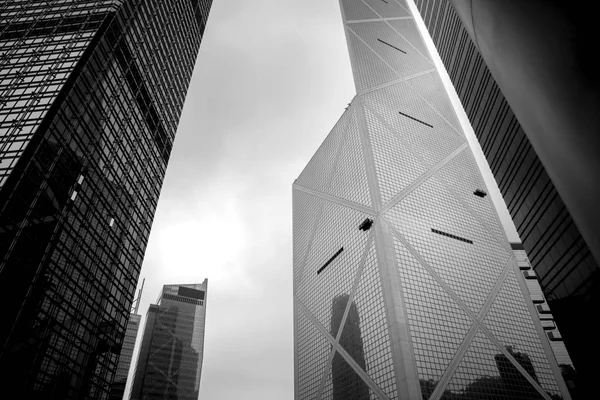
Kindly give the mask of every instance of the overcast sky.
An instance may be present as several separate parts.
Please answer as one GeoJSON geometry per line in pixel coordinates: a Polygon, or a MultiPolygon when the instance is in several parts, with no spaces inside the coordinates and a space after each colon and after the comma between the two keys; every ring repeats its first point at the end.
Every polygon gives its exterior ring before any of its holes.
{"type": "MultiPolygon", "coordinates": [[[[292,231],[291,185],[355,95],[338,0],[214,0],[186,101],[150,237],[141,274],[146,280],[140,310],[143,316],[140,334],[143,329],[148,305],[156,301],[163,284],[199,283],[208,277],[206,337],[200,393],[200,400],[293,400],[292,231]]],[[[509,239],[518,240],[514,228],[510,228],[509,239]]],[[[498,193],[491,190],[492,197],[498,200],[498,193]]]]}

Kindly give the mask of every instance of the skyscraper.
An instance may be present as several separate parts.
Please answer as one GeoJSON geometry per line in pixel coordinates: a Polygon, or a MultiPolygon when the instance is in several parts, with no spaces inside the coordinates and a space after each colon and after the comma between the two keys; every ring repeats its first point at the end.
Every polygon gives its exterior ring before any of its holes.
{"type": "Polygon", "coordinates": [[[533,272],[525,250],[521,243],[510,243],[519,267],[526,279],[526,284],[530,296],[536,308],[542,327],[548,336],[553,353],[572,398],[575,399],[581,398],[578,392],[582,391],[580,380],[577,376],[573,363],[564,343],[562,336],[555,323],[551,308],[548,305],[545,297],[537,279],[537,275],[533,272]]]}
{"type": "Polygon", "coordinates": [[[473,127],[535,271],[576,368],[585,382],[592,384],[600,372],[600,365],[596,362],[600,357],[600,342],[597,337],[594,318],[588,318],[600,311],[600,269],[544,167],[487,66],[449,0],[414,0],[417,6],[473,127]]]}
{"type": "Polygon", "coordinates": [[[123,341],[118,364],[110,393],[109,400],[122,400],[125,392],[129,370],[133,356],[134,348],[141,318],[141,315],[132,312],[129,319],[123,341]]]}
{"type": "Polygon", "coordinates": [[[119,357],[119,360],[110,392],[109,400],[122,400],[124,396],[131,363],[133,355],[137,336],[141,319],[141,315],[138,314],[145,278],[142,282],[141,287],[133,303],[131,313],[127,325],[119,357]]]}
{"type": "Polygon", "coordinates": [[[180,114],[212,1],[176,0],[165,2],[138,0],[13,0],[0,2],[0,298],[4,308],[0,330],[0,382],[24,399],[63,399],[106,398],[113,379],[151,224],[180,114]]]}
{"type": "Polygon", "coordinates": [[[357,95],[293,185],[294,230],[295,384],[296,399],[333,399],[342,384],[335,378],[342,365],[354,374],[346,373],[346,398],[362,399],[362,385],[356,384],[355,374],[367,385],[371,399],[514,399],[535,395],[540,398],[570,398],[509,244],[460,125],[412,15],[404,1],[342,0],[341,4],[357,95]],[[339,324],[340,304],[346,305],[339,324]]]}
{"type": "Polygon", "coordinates": [[[206,278],[202,284],[165,285],[157,305],[150,305],[148,312],[130,396],[130,400],[164,400],[168,399],[189,400],[197,400],[198,396],[202,366],[207,293],[208,280],[206,278]]]}

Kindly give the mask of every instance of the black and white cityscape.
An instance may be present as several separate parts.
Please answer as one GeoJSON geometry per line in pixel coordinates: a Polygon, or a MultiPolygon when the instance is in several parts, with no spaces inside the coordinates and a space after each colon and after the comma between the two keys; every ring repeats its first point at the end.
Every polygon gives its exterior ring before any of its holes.
{"type": "Polygon", "coordinates": [[[281,400],[579,400],[596,398],[600,351],[595,317],[600,309],[600,191],[600,88],[593,50],[599,36],[592,19],[598,6],[591,2],[576,9],[559,1],[355,0],[0,0],[0,301],[4,306],[0,326],[0,399],[63,400],[281,400]]]}

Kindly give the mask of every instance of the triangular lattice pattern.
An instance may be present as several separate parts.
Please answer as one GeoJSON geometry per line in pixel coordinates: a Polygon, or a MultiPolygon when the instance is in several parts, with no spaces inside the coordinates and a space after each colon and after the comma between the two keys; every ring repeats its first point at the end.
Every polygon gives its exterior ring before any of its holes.
{"type": "Polygon", "coordinates": [[[370,194],[367,179],[367,174],[361,140],[356,119],[352,109],[352,118],[345,132],[345,136],[337,163],[334,170],[328,194],[339,197],[367,206],[371,206],[370,194]]]}
{"type": "Polygon", "coordinates": [[[328,191],[330,181],[338,154],[349,125],[355,121],[354,111],[351,110],[344,113],[331,132],[320,147],[307,166],[302,172],[295,183],[304,187],[324,192],[328,191]]]}
{"type": "Polygon", "coordinates": [[[394,242],[406,309],[409,319],[411,338],[420,379],[436,381],[440,379],[464,340],[467,333],[474,321],[463,310],[441,286],[400,242],[396,237],[394,242]]]}
{"type": "Polygon", "coordinates": [[[296,366],[298,370],[299,381],[297,388],[301,399],[315,399],[322,376],[326,369],[331,349],[330,343],[303,312],[303,311],[296,306],[295,315],[297,327],[296,330],[296,339],[298,344],[297,351],[298,362],[296,366]]]}
{"type": "Polygon", "coordinates": [[[374,164],[378,180],[382,204],[385,204],[409,185],[426,172],[426,169],[402,142],[398,136],[383,123],[369,110],[365,108],[365,113],[373,155],[374,164]]]}
{"type": "Polygon", "coordinates": [[[367,0],[363,0],[363,2],[373,9],[380,17],[387,18],[391,18],[406,17],[411,16],[407,9],[402,7],[394,1],[367,0]]]}
{"type": "Polygon", "coordinates": [[[462,137],[449,125],[420,97],[406,84],[402,82],[365,95],[365,103],[403,138],[415,155],[431,166],[435,166],[455,151],[467,141],[462,137]]]}
{"type": "Polygon", "coordinates": [[[294,281],[300,282],[303,270],[303,262],[309,245],[310,239],[316,225],[316,220],[322,208],[323,200],[319,198],[303,192],[297,192],[293,197],[293,208],[299,211],[293,215],[293,233],[294,237],[293,248],[294,265],[299,266],[294,271],[294,281]]]}
{"type": "Polygon", "coordinates": [[[381,280],[374,243],[369,252],[356,294],[352,302],[339,342],[341,346],[345,349],[373,380],[388,396],[393,397],[396,391],[396,385],[393,367],[391,346],[381,284],[381,280]]]}
{"type": "Polygon", "coordinates": [[[425,58],[419,53],[401,36],[384,21],[371,21],[350,24],[348,28],[366,43],[372,53],[370,57],[378,56],[400,76],[405,77],[424,71],[431,69],[433,66],[430,61],[425,58]]]}
{"type": "Polygon", "coordinates": [[[386,213],[385,217],[453,291],[476,313],[480,310],[512,254],[500,245],[494,236],[484,229],[478,222],[444,186],[434,178],[429,178],[386,213]]]}
{"type": "Polygon", "coordinates": [[[534,378],[547,392],[559,394],[559,389],[547,359],[539,337],[531,321],[530,313],[527,307],[515,275],[511,270],[484,320],[484,324],[504,346],[511,346],[515,352],[524,353],[530,358],[535,376],[534,378]],[[508,325],[507,321],[512,321],[508,325]]]}
{"type": "Polygon", "coordinates": [[[473,155],[467,151],[462,151],[441,168],[436,174],[438,178],[452,188],[453,192],[473,211],[490,230],[500,238],[504,239],[506,235],[501,225],[490,196],[487,193],[486,186],[479,172],[473,155]],[[474,193],[478,190],[482,190],[487,194],[482,198],[474,193]]]}
{"type": "Polygon", "coordinates": [[[295,301],[309,311],[297,321],[298,400],[346,399],[395,400],[408,393],[427,399],[436,392],[436,399],[526,399],[541,395],[516,366],[521,365],[547,393],[560,394],[543,342],[545,336],[539,335],[519,286],[514,258],[489,196],[480,196],[486,188],[446,91],[404,0],[341,0],[355,83],[359,93],[294,184],[294,275],[295,301]]]}
{"type": "Polygon", "coordinates": [[[368,234],[358,229],[359,224],[370,215],[345,206],[326,201],[315,235],[313,244],[309,251],[306,265],[296,295],[324,327],[329,327],[331,319],[332,301],[336,296],[350,293],[367,241],[368,234]]]}
{"type": "Polygon", "coordinates": [[[345,12],[346,20],[351,21],[359,20],[378,19],[379,17],[373,10],[361,1],[351,0],[342,0],[343,8],[345,12]]]}
{"type": "Polygon", "coordinates": [[[522,400],[541,399],[540,394],[508,360],[486,335],[479,330],[446,388],[442,399],[452,399],[454,395],[466,399],[522,400]]]}

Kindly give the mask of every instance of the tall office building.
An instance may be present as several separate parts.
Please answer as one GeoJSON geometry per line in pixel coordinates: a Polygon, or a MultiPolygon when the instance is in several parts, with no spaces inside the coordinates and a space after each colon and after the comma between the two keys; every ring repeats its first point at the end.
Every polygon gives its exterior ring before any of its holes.
{"type": "Polygon", "coordinates": [[[552,351],[561,371],[564,380],[573,399],[581,398],[578,392],[582,390],[572,361],[564,343],[562,336],[555,323],[552,311],[546,300],[537,278],[537,274],[533,271],[525,250],[521,243],[511,243],[512,248],[520,270],[525,278],[526,285],[531,299],[535,306],[542,326],[549,338],[552,351]]]}
{"type": "Polygon", "coordinates": [[[157,305],[150,305],[139,353],[130,395],[130,400],[165,400],[169,399],[188,400],[198,400],[202,366],[208,280],[206,278],[202,284],[165,285],[161,294],[157,305]]]}
{"type": "Polygon", "coordinates": [[[119,360],[110,392],[109,400],[122,400],[124,397],[128,377],[135,346],[137,336],[141,319],[141,315],[138,314],[145,278],[137,295],[133,303],[130,316],[127,325],[119,357],[119,360]]]}
{"type": "Polygon", "coordinates": [[[595,320],[589,315],[596,315],[600,309],[600,269],[530,142],[449,0],[414,0],[431,35],[438,52],[468,116],[499,187],[531,263],[539,277],[540,283],[575,364],[584,381],[592,383],[600,373],[600,343],[597,339],[595,320]]]}
{"type": "Polygon", "coordinates": [[[211,1],[185,0],[160,1],[142,0],[13,0],[0,2],[0,300],[3,308],[0,330],[0,382],[23,399],[70,399],[107,398],[115,372],[145,248],[183,103],[203,34],[211,1]]]}
{"type": "Polygon", "coordinates": [[[111,388],[109,400],[122,400],[124,397],[127,380],[132,359],[141,318],[140,314],[132,313],[129,318],[120,353],[119,360],[111,388]]]}
{"type": "Polygon", "coordinates": [[[357,95],[293,185],[294,228],[295,394],[297,399],[334,399],[343,386],[345,399],[363,399],[366,384],[371,399],[539,399],[570,398],[512,251],[450,101],[406,3],[398,0],[341,0],[341,4],[357,95]],[[346,306],[340,321],[342,303],[346,306]]]}

